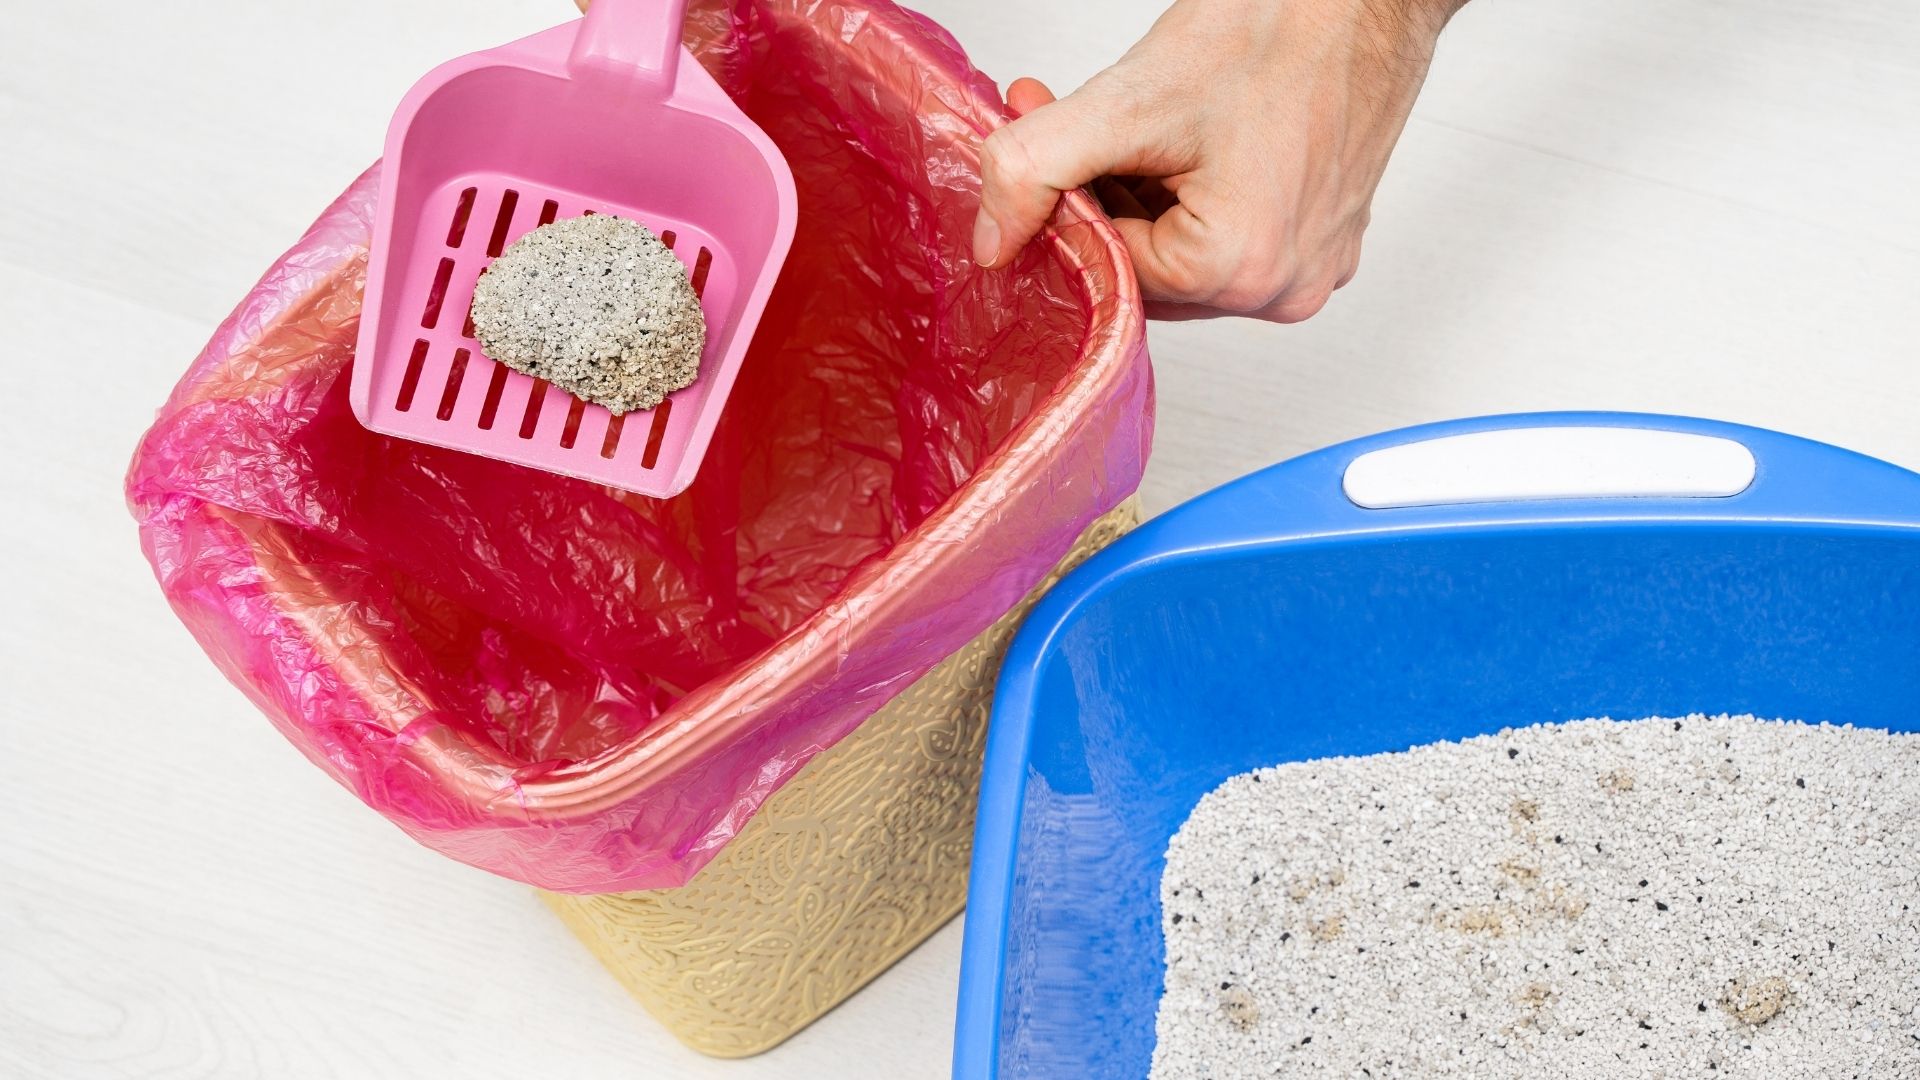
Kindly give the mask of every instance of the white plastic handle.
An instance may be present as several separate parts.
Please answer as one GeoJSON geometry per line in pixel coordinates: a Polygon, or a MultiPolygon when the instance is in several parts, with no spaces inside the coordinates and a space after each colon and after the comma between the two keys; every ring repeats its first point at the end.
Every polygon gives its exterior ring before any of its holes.
{"type": "Polygon", "coordinates": [[[1627,427],[1569,426],[1501,429],[1448,436],[1373,451],[1356,458],[1345,471],[1342,489],[1354,504],[1369,509],[1528,500],[1623,498],[1722,498],[1745,492],[1756,476],[1756,460],[1749,448],[1731,439],[1692,433],[1627,427]]]}

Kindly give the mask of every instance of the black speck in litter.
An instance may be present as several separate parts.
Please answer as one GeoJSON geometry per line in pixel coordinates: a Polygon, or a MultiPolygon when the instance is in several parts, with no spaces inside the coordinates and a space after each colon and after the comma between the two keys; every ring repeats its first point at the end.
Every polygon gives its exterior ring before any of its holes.
{"type": "Polygon", "coordinates": [[[1656,909],[1663,912],[1670,910],[1668,905],[1665,902],[1657,901],[1655,903],[1656,909]]]}
{"type": "Polygon", "coordinates": [[[1510,760],[1517,758],[1519,754],[1519,750],[1512,748],[1508,748],[1507,753],[1510,760]]]}
{"type": "Polygon", "coordinates": [[[1301,1038],[1299,1045],[1304,1046],[1310,1044],[1312,1041],[1312,1035],[1301,1038]]]}
{"type": "Polygon", "coordinates": [[[1184,919],[1184,915],[1180,913],[1174,913],[1171,918],[1171,922],[1176,925],[1180,924],[1184,919]]]}
{"type": "Polygon", "coordinates": [[[1416,889],[1420,888],[1420,882],[1417,880],[1409,880],[1406,887],[1412,889],[1416,889]]]}

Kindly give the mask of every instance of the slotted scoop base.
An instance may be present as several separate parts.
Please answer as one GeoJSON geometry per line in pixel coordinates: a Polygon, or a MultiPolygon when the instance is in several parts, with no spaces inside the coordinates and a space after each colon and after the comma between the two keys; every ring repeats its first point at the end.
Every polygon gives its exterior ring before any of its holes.
{"type": "MultiPolygon", "coordinates": [[[[386,364],[373,374],[369,425],[419,441],[530,463],[559,473],[603,480],[610,470],[652,470],[685,448],[712,381],[700,378],[652,410],[619,416],[486,357],[474,336],[469,314],[474,288],[482,272],[504,248],[540,224],[588,213],[612,214],[640,222],[658,234],[684,263],[711,325],[733,302],[737,281],[724,251],[704,232],[689,223],[494,174],[479,174],[453,179],[425,198],[406,274],[389,284],[392,318],[417,324],[405,365],[386,364]]],[[[709,335],[701,371],[712,371],[720,337],[709,335]]]]}

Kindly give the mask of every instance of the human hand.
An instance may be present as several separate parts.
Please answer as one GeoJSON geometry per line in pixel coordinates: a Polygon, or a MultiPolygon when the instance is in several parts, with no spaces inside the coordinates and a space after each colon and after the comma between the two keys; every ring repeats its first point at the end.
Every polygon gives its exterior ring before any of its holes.
{"type": "Polygon", "coordinates": [[[1172,319],[1237,314],[1290,323],[1312,316],[1354,275],[1375,189],[1422,83],[1440,30],[1465,0],[1176,0],[1138,44],[1081,88],[1058,102],[1038,80],[1018,79],[1008,90],[1008,104],[1019,117],[986,138],[982,151],[983,190],[974,238],[976,262],[985,269],[1005,264],[1046,224],[1061,193],[1092,182],[1130,251],[1151,316],[1172,319]]]}

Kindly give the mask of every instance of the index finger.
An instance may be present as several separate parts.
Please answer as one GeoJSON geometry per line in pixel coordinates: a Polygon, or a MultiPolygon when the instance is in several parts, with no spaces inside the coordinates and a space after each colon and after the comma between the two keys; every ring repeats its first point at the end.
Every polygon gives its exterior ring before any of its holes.
{"type": "Polygon", "coordinates": [[[1155,220],[1125,217],[1112,221],[1129,250],[1144,298],[1152,304],[1204,304],[1217,296],[1224,283],[1218,264],[1207,249],[1208,227],[1186,205],[1177,202],[1155,220]]]}

